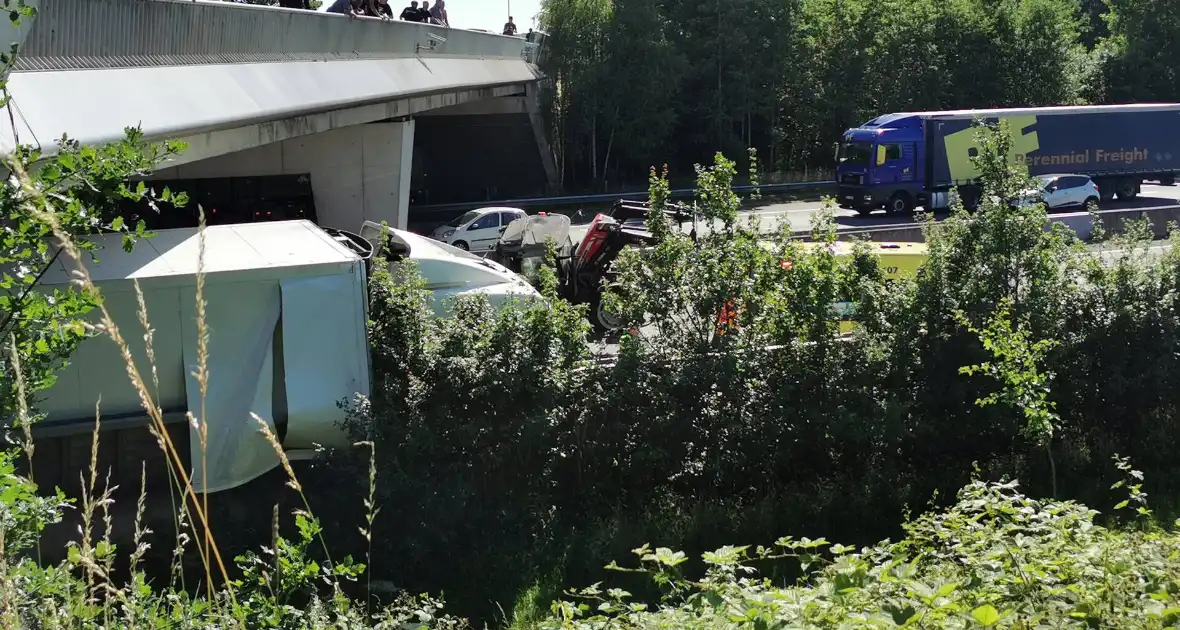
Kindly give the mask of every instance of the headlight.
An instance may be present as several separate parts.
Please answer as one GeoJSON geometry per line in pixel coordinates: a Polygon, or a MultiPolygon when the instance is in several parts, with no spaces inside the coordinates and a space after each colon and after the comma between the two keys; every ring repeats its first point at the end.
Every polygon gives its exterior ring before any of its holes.
{"type": "Polygon", "coordinates": [[[445,231],[442,235],[442,238],[446,239],[451,237],[455,232],[456,230],[453,229],[445,231]]]}

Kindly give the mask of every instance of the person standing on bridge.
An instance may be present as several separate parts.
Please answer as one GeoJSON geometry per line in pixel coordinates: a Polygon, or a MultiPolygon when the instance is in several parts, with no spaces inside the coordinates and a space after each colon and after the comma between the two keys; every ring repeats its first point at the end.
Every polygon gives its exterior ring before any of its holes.
{"type": "Polygon", "coordinates": [[[335,0],[331,6],[325,12],[348,15],[351,19],[365,14],[363,0],[335,0]]]}
{"type": "Polygon", "coordinates": [[[445,6],[445,0],[438,0],[430,11],[431,16],[433,21],[438,24],[449,27],[449,23],[445,6]]]}
{"type": "Polygon", "coordinates": [[[503,28],[503,35],[514,36],[517,34],[517,27],[512,16],[509,16],[508,21],[503,28]]]}
{"type": "Polygon", "coordinates": [[[388,4],[388,0],[369,0],[369,4],[366,8],[366,15],[373,17],[378,17],[382,19],[393,19],[392,7],[388,4]]]}
{"type": "Polygon", "coordinates": [[[412,0],[409,5],[400,13],[400,19],[405,21],[418,22],[422,21],[420,9],[418,7],[418,0],[412,0]]]}

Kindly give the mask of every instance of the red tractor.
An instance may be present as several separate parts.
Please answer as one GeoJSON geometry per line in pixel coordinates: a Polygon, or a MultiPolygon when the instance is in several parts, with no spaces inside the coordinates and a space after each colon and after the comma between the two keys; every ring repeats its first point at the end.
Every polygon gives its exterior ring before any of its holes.
{"type": "MultiPolygon", "coordinates": [[[[519,228],[509,227],[496,249],[496,257],[516,272],[529,265],[527,261],[544,256],[544,240],[551,237],[558,247],[557,261],[561,296],[570,302],[589,304],[589,320],[599,334],[617,330],[622,323],[602,306],[603,291],[613,278],[612,265],[622,250],[628,246],[649,247],[657,241],[647,229],[645,221],[650,209],[649,205],[641,202],[617,201],[606,211],[595,215],[581,240],[574,241],[569,236],[570,227],[567,220],[564,225],[557,225],[557,215],[527,217],[519,228]]],[[[692,209],[686,206],[669,204],[664,213],[678,227],[694,219],[692,209]]],[[[690,235],[695,240],[695,226],[690,235]]]]}

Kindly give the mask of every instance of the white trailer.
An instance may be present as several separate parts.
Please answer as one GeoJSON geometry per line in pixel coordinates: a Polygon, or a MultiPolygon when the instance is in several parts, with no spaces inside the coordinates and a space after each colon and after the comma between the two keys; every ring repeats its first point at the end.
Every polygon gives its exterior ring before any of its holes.
{"type": "MultiPolygon", "coordinates": [[[[199,387],[193,374],[198,364],[196,289],[198,266],[198,233],[196,229],[163,230],[137,244],[131,253],[123,252],[119,235],[96,236],[98,260],[87,265],[112,317],[131,346],[141,374],[151,380],[133,282],[137,280],[143,292],[152,330],[159,386],[155,399],[171,422],[184,423],[186,411],[207,424],[207,441],[204,456],[194,428],[187,429],[193,479],[198,489],[214,492],[240,486],[277,467],[278,458],[249,414],[254,412],[268,422],[288,451],[343,445],[348,439],[336,424],[345,415],[338,403],[357,394],[369,395],[370,377],[366,328],[366,267],[360,255],[307,220],[216,226],[206,228],[205,289],[209,379],[204,418],[199,387]]],[[[37,425],[37,435],[88,441],[99,397],[105,429],[142,427],[147,421],[115,344],[103,335],[84,342],[38,406],[48,417],[37,425]]],[[[42,279],[42,286],[59,288],[70,281],[69,262],[62,255],[42,279]]],[[[62,469],[71,469],[69,453],[80,449],[66,445],[62,469]]],[[[138,485],[139,460],[130,472],[138,485]]]]}

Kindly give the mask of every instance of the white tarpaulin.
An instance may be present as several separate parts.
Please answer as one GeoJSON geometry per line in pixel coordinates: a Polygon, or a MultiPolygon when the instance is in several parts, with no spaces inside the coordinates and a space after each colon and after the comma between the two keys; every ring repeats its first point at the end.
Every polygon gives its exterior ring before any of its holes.
{"type": "MultiPolygon", "coordinates": [[[[285,279],[281,281],[282,302],[283,362],[285,373],[288,424],[284,444],[291,448],[310,448],[314,445],[341,446],[347,444],[347,437],[336,424],[347,415],[338,402],[351,401],[356,392],[369,392],[367,354],[356,349],[366,347],[364,284],[348,276],[329,276],[285,279]]],[[[357,264],[353,273],[363,278],[364,268],[357,264]]]]}
{"type": "Polygon", "coordinates": [[[193,485],[196,490],[213,492],[238,486],[260,476],[279,465],[278,456],[259,430],[259,424],[250,416],[251,411],[268,422],[273,432],[272,407],[274,366],[273,359],[273,341],[281,306],[279,283],[273,280],[220,284],[211,282],[205,287],[209,375],[207,396],[204,402],[205,418],[201,417],[202,404],[199,385],[194,375],[198,366],[197,322],[195,294],[182,293],[183,343],[188,406],[197,421],[207,423],[204,470],[201,439],[196,429],[190,428],[193,485]]]}

